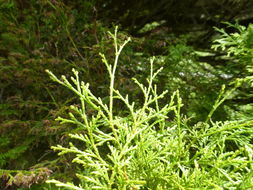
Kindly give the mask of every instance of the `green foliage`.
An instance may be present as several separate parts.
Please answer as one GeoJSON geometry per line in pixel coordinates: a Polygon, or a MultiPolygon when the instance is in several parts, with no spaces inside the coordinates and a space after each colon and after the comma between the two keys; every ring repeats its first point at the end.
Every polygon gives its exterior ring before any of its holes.
{"type": "MultiPolygon", "coordinates": [[[[114,34],[110,34],[114,40],[115,54],[115,60],[113,64],[109,64],[104,54],[100,54],[110,76],[109,97],[109,103],[105,103],[100,97],[96,97],[91,91],[88,84],[80,81],[77,70],[73,70],[74,76],[69,80],[63,75],[61,80],[48,70],[51,79],[71,90],[77,95],[80,101],[79,106],[71,106],[71,111],[68,118],[58,118],[62,124],[66,123],[84,128],[81,133],[73,133],[69,135],[74,142],[67,147],[59,145],[51,147],[59,152],[59,155],[74,154],[73,162],[79,165],[76,175],[79,180],[78,184],[71,182],[63,182],[56,180],[48,180],[48,183],[53,183],[57,186],[66,189],[80,190],[87,189],[165,189],[248,189],[253,186],[252,175],[252,154],[253,150],[252,141],[252,121],[237,121],[215,122],[210,121],[212,114],[223,101],[231,94],[233,90],[224,94],[224,87],[205,122],[200,122],[192,126],[188,124],[188,120],[181,116],[182,100],[179,95],[179,91],[173,92],[169,103],[163,105],[159,102],[168,92],[158,93],[158,87],[153,82],[161,70],[153,71],[154,57],[150,61],[150,74],[145,85],[134,79],[142,93],[142,104],[138,106],[134,101],[129,101],[129,96],[123,94],[114,87],[115,75],[119,55],[128,40],[118,46],[117,29],[114,34]],[[122,112],[116,112],[114,106],[116,101],[122,101],[122,112]],[[92,111],[92,116],[88,113],[92,111]]],[[[235,90],[245,80],[238,80],[235,84],[235,90]]]]}
{"type": "Polygon", "coordinates": [[[251,24],[247,27],[237,24],[233,24],[226,22],[225,24],[229,27],[230,27],[238,31],[233,33],[229,34],[223,29],[220,29],[216,28],[217,31],[221,33],[221,37],[220,38],[215,40],[213,45],[212,48],[216,50],[220,48],[220,49],[224,51],[226,50],[227,56],[231,56],[231,55],[236,57],[239,56],[244,56],[251,57],[252,55],[252,50],[253,42],[252,38],[253,34],[253,25],[251,24]]]}
{"type": "Polygon", "coordinates": [[[161,25],[165,23],[165,21],[160,21],[162,22],[154,22],[146,24],[143,28],[138,31],[138,33],[146,33],[152,30],[153,30],[161,25]]]}
{"type": "MultiPolygon", "coordinates": [[[[220,79],[220,75],[222,75],[217,68],[209,62],[199,60],[202,57],[214,56],[214,54],[209,53],[206,51],[197,51],[191,46],[187,44],[189,37],[185,36],[181,36],[177,41],[173,43],[169,43],[166,48],[164,55],[158,56],[159,62],[157,63],[157,67],[164,67],[164,71],[159,75],[157,81],[161,84],[160,90],[168,90],[170,94],[178,89],[180,90],[180,94],[185,105],[182,109],[183,113],[189,117],[193,117],[193,122],[204,121],[212,107],[215,100],[219,94],[220,86],[224,84],[228,84],[228,82],[220,79]]],[[[219,120],[225,119],[222,109],[219,109],[212,119],[219,120]]]]}
{"type": "Polygon", "coordinates": [[[231,118],[236,119],[250,119],[253,117],[252,113],[253,109],[251,102],[252,102],[252,85],[253,79],[252,81],[253,71],[252,73],[253,54],[252,47],[253,25],[249,23],[248,27],[242,26],[238,24],[234,24],[226,23],[228,27],[234,29],[235,31],[231,33],[227,33],[224,29],[220,29],[216,28],[216,30],[222,35],[214,41],[212,48],[215,50],[222,50],[225,54],[225,58],[229,60],[226,68],[226,72],[233,76],[233,78],[243,78],[248,79],[248,82],[244,84],[241,88],[236,91],[237,95],[233,103],[232,110],[233,108],[237,111],[235,112],[232,111],[231,108],[227,107],[228,111],[230,112],[231,118]]]}
{"type": "MultiPolygon", "coordinates": [[[[242,119],[242,116],[249,119],[252,117],[251,107],[250,103],[252,102],[252,90],[250,78],[252,74],[252,49],[248,48],[250,43],[251,35],[251,24],[247,28],[243,26],[230,24],[229,29],[235,30],[240,32],[230,33],[225,32],[225,29],[217,29],[221,34],[214,39],[212,49],[216,51],[206,50],[198,50],[189,44],[189,39],[193,37],[191,35],[179,37],[174,43],[170,38],[163,37],[166,45],[163,47],[163,51],[158,56],[158,63],[154,66],[157,68],[164,67],[164,71],[158,76],[157,81],[162,84],[159,90],[167,90],[171,93],[180,88],[180,93],[185,106],[182,108],[182,112],[192,119],[193,123],[200,121],[204,121],[213,106],[213,103],[218,95],[220,90],[220,86],[225,85],[232,89],[233,87],[232,82],[238,78],[248,78],[248,82],[237,88],[216,111],[213,116],[213,120],[220,121],[218,120],[235,119],[242,119]],[[244,104],[248,104],[247,108],[244,104]]],[[[160,39],[155,38],[157,42],[160,39]]]]}
{"type": "MultiPolygon", "coordinates": [[[[183,106],[179,112],[193,118],[181,121],[181,130],[188,134],[189,128],[200,121],[209,129],[216,125],[216,121],[228,119],[250,121],[252,117],[252,88],[251,84],[252,66],[252,25],[246,27],[228,24],[230,28],[217,29],[221,34],[213,46],[218,52],[197,48],[201,40],[207,42],[206,38],[197,34],[208,34],[207,30],[196,32],[200,27],[199,19],[206,26],[221,19],[225,20],[234,13],[228,14],[220,9],[212,9],[217,1],[210,2],[201,0],[195,4],[190,1],[172,2],[158,1],[143,2],[117,1],[81,0],[72,1],[50,0],[0,0],[0,166],[1,170],[0,179],[0,189],[57,189],[52,184],[42,184],[52,172],[53,178],[63,181],[72,181],[77,185],[77,180],[74,174],[77,171],[82,174],[83,170],[82,166],[69,164],[73,158],[73,154],[67,154],[58,158],[49,147],[57,143],[65,148],[69,142],[69,134],[86,134],[82,124],[77,126],[73,123],[65,123],[59,126],[59,121],[53,121],[57,115],[66,118],[69,111],[83,124],[82,116],[78,117],[78,112],[70,109],[68,105],[73,104],[80,110],[79,96],[74,96],[64,88],[60,88],[49,79],[44,70],[48,69],[54,71],[55,75],[60,75],[64,73],[68,78],[71,74],[71,67],[79,71],[80,81],[87,81],[95,98],[100,97],[103,105],[112,105],[113,121],[117,133],[121,134],[123,130],[117,131],[122,126],[129,126],[128,130],[131,134],[133,118],[128,107],[135,101],[134,112],[141,110],[145,101],[142,90],[129,79],[133,77],[138,78],[139,84],[147,84],[146,78],[150,78],[149,57],[156,55],[156,60],[153,64],[154,70],[164,67],[163,72],[159,72],[151,84],[159,83],[156,94],[162,94],[165,89],[170,95],[179,89],[183,106]],[[108,96],[108,64],[101,64],[101,58],[98,53],[103,51],[109,64],[114,61],[114,52],[110,45],[112,37],[105,32],[117,22],[122,23],[123,29],[139,37],[132,37],[133,43],[124,48],[117,66],[117,72],[109,73],[109,77],[115,74],[114,85],[108,96]],[[187,33],[187,37],[178,35],[180,30],[187,33]],[[123,97],[130,92],[127,105],[123,97]],[[230,81],[243,82],[238,86],[230,81]],[[228,89],[219,88],[225,83],[228,89]],[[205,7],[205,13],[201,12],[200,7],[205,7]],[[120,94],[112,91],[112,89],[118,89],[120,94]],[[195,25],[184,25],[193,21],[195,25]],[[189,6],[191,10],[188,15],[189,6]]],[[[173,132],[178,130],[173,115],[177,114],[176,110],[172,110],[165,116],[160,115],[142,123],[140,127],[153,124],[155,120],[163,117],[167,119],[156,124],[143,134],[143,142],[139,142],[137,138],[131,141],[131,145],[147,146],[150,154],[155,156],[158,148],[148,142],[147,138],[152,139],[159,147],[163,147],[161,141],[172,143],[155,133],[162,130],[158,126],[164,125],[166,129],[174,128],[169,132],[161,132],[174,139],[178,139],[173,132]]],[[[160,182],[160,173],[162,165],[158,158],[151,158],[147,156],[158,169],[155,173],[153,166],[146,164],[141,165],[146,169],[137,168],[141,172],[133,171],[129,176],[134,179],[160,182]]],[[[244,10],[249,9],[250,14],[240,14],[235,17],[244,20],[252,17],[250,2],[244,4],[243,1],[223,1],[218,5],[226,5],[226,10],[244,10]]],[[[104,121],[101,115],[95,125],[106,135],[111,135],[112,130],[108,121],[104,121]]],[[[104,160],[111,165],[112,159],[105,154],[113,151],[105,143],[97,148],[104,160]]],[[[174,100],[172,107],[178,105],[177,92],[173,97],[165,96],[159,99],[159,108],[174,100]]],[[[192,137],[185,135],[187,142],[178,140],[175,142],[186,143],[185,153],[193,156],[196,149],[187,147],[190,142],[197,142],[192,137]]],[[[91,104],[86,107],[87,118],[91,122],[98,112],[91,104]]],[[[156,104],[152,103],[145,108],[145,114],[157,114],[156,104]]],[[[119,32],[117,38],[120,45],[130,35],[125,32],[119,32]]],[[[140,156],[146,156],[145,152],[135,157],[135,166],[131,167],[136,169],[138,164],[144,162],[140,156]]],[[[86,148],[80,140],[72,139],[74,145],[79,148],[86,148]]],[[[229,149],[238,150],[232,141],[228,141],[229,149]]],[[[121,150],[119,146],[108,140],[109,144],[117,150],[121,150]]],[[[182,169],[178,169],[178,179],[182,177],[182,169]]],[[[192,171],[193,161],[187,168],[192,171]]],[[[154,96],[155,86],[149,95],[154,96]]],[[[174,143],[170,151],[176,151],[174,143]]],[[[176,158],[173,163],[179,162],[181,158],[176,158]]],[[[147,183],[138,186],[151,186],[147,183]]],[[[122,139],[126,139],[127,135],[123,134],[122,139]]],[[[126,152],[127,157],[131,152],[126,152]]]]}

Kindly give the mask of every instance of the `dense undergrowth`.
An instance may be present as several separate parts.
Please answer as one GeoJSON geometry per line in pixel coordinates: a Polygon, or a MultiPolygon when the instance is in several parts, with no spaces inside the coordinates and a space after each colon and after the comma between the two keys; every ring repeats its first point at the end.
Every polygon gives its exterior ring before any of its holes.
{"type": "Polygon", "coordinates": [[[117,30],[111,35],[114,41],[115,51],[115,60],[113,64],[108,63],[105,54],[100,54],[108,70],[110,80],[109,91],[109,103],[104,103],[100,97],[96,97],[90,90],[88,83],[80,82],[78,72],[73,70],[74,75],[70,81],[63,75],[61,80],[47,70],[53,80],[68,88],[76,94],[80,100],[79,106],[71,106],[72,112],[69,113],[69,118],[57,118],[63,123],[74,124],[84,129],[81,133],[71,133],[69,137],[80,142],[76,144],[70,142],[68,148],[60,145],[51,147],[55,150],[60,151],[59,155],[74,154],[74,158],[72,162],[80,165],[76,172],[76,176],[79,180],[79,185],[70,182],[64,183],[57,180],[48,180],[47,183],[53,183],[58,187],[65,189],[103,189],[107,190],[112,189],[193,189],[248,189],[253,186],[252,175],[252,155],[253,151],[252,140],[252,132],[253,121],[236,121],[214,122],[211,119],[214,112],[224,101],[228,97],[243,83],[253,79],[250,77],[234,81],[234,88],[225,92],[225,86],[223,86],[218,98],[209,113],[205,122],[200,122],[192,126],[181,115],[182,100],[178,90],[170,96],[170,102],[164,105],[160,105],[160,99],[167,95],[168,90],[159,94],[154,80],[161,70],[153,71],[154,57],[150,61],[150,75],[147,79],[145,86],[136,79],[132,79],[143,93],[141,106],[129,100],[129,95],[124,95],[114,87],[115,76],[119,56],[123,48],[129,40],[125,41],[121,46],[117,44],[117,30]],[[123,102],[121,113],[114,110],[114,103],[117,99],[123,102]],[[89,115],[91,109],[93,114],[89,115]]]}
{"type": "MultiPolygon", "coordinates": [[[[216,34],[210,42],[213,47],[203,49],[194,43],[197,33],[190,33],[179,35],[173,34],[170,28],[164,25],[164,20],[145,24],[136,34],[121,53],[120,58],[115,60],[115,53],[120,49],[113,49],[112,41],[123,44],[130,34],[122,29],[116,35],[108,35],[107,31],[112,31],[112,25],[100,20],[101,16],[96,8],[98,1],[52,1],[48,0],[30,1],[0,0],[0,179],[0,188],[13,189],[57,189],[56,185],[44,183],[49,178],[81,185],[81,189],[92,189],[95,185],[107,189],[252,189],[252,116],[253,111],[252,102],[252,39],[253,32],[252,25],[244,26],[237,24],[223,23],[224,28],[216,28],[216,34]],[[72,84],[56,79],[60,75],[64,75],[69,79],[72,75],[71,69],[75,68],[72,84]],[[53,145],[57,151],[69,151],[75,154],[65,154],[59,157],[50,149],[53,145]],[[67,87],[63,88],[49,79],[45,69],[52,71],[54,80],[67,87]],[[82,80],[91,85],[81,87],[82,80]],[[156,58],[150,64],[150,59],[154,54],[156,58]],[[80,164],[71,164],[73,159],[80,164]],[[100,51],[105,55],[101,60],[100,51]],[[55,120],[59,116],[66,119],[55,120]],[[74,144],[67,148],[70,141],[74,144]],[[132,82],[133,77],[139,81],[132,82]],[[76,96],[68,88],[74,92],[76,96]]],[[[61,182],[51,181],[59,185],[61,182]]]]}

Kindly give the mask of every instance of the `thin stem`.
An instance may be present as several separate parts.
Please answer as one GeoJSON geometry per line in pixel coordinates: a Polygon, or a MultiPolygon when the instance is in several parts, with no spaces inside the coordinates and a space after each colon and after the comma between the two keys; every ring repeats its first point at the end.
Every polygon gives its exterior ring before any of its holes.
{"type": "Polygon", "coordinates": [[[117,136],[118,136],[116,131],[114,127],[113,120],[113,110],[114,94],[114,90],[115,76],[116,70],[118,63],[119,55],[120,55],[122,50],[126,44],[130,41],[130,38],[129,38],[125,41],[124,42],[118,49],[117,36],[117,30],[118,28],[116,26],[114,35],[110,34],[113,38],[114,39],[115,53],[115,58],[113,66],[113,68],[109,67],[107,67],[111,70],[109,71],[110,79],[110,90],[109,94],[110,98],[109,107],[109,117],[110,125],[115,136],[118,140],[117,136]]]}

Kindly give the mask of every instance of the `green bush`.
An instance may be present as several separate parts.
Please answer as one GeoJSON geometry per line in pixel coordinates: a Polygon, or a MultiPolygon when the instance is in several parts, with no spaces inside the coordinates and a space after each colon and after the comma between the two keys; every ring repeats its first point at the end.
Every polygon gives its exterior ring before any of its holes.
{"type": "Polygon", "coordinates": [[[253,25],[249,24],[247,27],[237,24],[225,23],[227,27],[233,30],[233,32],[229,33],[224,28],[220,29],[216,28],[220,35],[218,39],[215,40],[211,48],[215,50],[223,53],[223,59],[227,60],[226,63],[221,70],[231,76],[232,79],[239,78],[243,78],[248,79],[248,82],[243,84],[234,94],[230,99],[226,106],[226,111],[228,114],[230,119],[246,119],[244,120],[252,119],[253,115],[252,94],[253,90],[252,86],[253,62],[253,53],[252,49],[253,45],[253,25]]]}
{"type": "MultiPolygon", "coordinates": [[[[129,9],[124,2],[119,4],[111,1],[106,3],[95,0],[87,1],[27,0],[0,0],[0,179],[0,188],[15,189],[55,189],[55,185],[42,183],[50,176],[61,181],[72,181],[75,185],[84,181],[76,179],[75,172],[84,175],[83,165],[69,164],[76,154],[68,154],[58,157],[49,147],[57,143],[66,148],[69,141],[68,133],[86,135],[90,127],[97,143],[102,142],[96,146],[99,154],[109,167],[107,173],[114,181],[111,188],[119,188],[116,184],[126,184],[127,188],[156,188],[150,184],[157,180],[161,188],[167,188],[168,178],[173,179],[172,174],[177,176],[176,182],[186,188],[192,179],[186,177],[182,183],[184,167],[192,174],[195,162],[201,162],[202,148],[208,146],[213,139],[219,147],[225,146],[224,150],[214,148],[216,154],[238,151],[250,140],[250,132],[245,125],[251,125],[253,109],[252,99],[252,24],[247,27],[228,24],[231,34],[225,29],[217,29],[220,33],[213,46],[217,53],[196,52],[185,37],[176,37],[171,32],[176,30],[172,25],[168,26],[164,20],[160,21],[155,18],[135,22],[136,17],[143,18],[151,13],[143,7],[143,3],[137,4],[141,11],[129,10],[122,16],[122,6],[129,9]],[[112,37],[105,32],[112,26],[110,14],[117,17],[116,22],[123,21],[130,17],[135,20],[127,21],[124,28],[132,29],[137,36],[129,46],[124,47],[120,60],[116,61],[112,71],[109,64],[102,64],[99,52],[104,52],[108,63],[114,61],[114,52],[110,46],[112,37]],[[89,99],[84,99],[88,126],[84,126],[82,102],[79,106],[80,92],[76,97],[66,88],[61,88],[51,81],[43,70],[47,69],[54,71],[56,76],[63,74],[68,78],[71,74],[71,68],[78,69],[80,80],[89,82],[91,94],[82,94],[81,99],[87,96],[89,99]],[[122,177],[121,173],[111,177],[112,171],[119,170],[112,156],[112,151],[123,155],[121,143],[128,142],[126,149],[134,147],[132,151],[125,153],[120,162],[128,158],[129,167],[122,166],[129,180],[118,182],[122,177]],[[154,71],[164,67],[163,71],[150,79],[149,58],[153,55],[158,55],[152,66],[154,71]],[[69,110],[80,123],[73,118],[61,125],[54,120],[57,115],[66,118],[69,110]],[[172,156],[167,152],[175,152],[179,141],[184,152],[190,155],[183,158],[177,153],[172,156]],[[226,137],[225,144],[218,142],[219,137],[215,132],[216,128],[221,128],[217,131],[226,137]],[[231,84],[229,90],[218,89],[224,84],[231,84]],[[109,96],[107,84],[114,79],[114,84],[110,89],[109,96]],[[202,136],[204,127],[212,137],[202,136]],[[100,132],[110,139],[100,141],[100,132]],[[166,89],[171,96],[159,97],[166,89]],[[133,77],[138,78],[137,86],[129,79],[133,77]],[[165,149],[164,144],[171,144],[174,138],[176,143],[165,149]],[[134,122],[136,130],[143,128],[134,136],[133,127],[134,122]],[[151,160],[152,165],[141,158],[142,155],[151,160]],[[237,122],[213,122],[229,120],[241,120],[237,122]],[[116,15],[109,5],[116,5],[116,15]],[[70,109],[68,104],[73,104],[77,108],[70,109]],[[144,184],[135,184],[130,181],[140,181],[144,184]],[[236,127],[242,125],[241,134],[236,127]],[[147,152],[141,152],[143,147],[147,147],[147,152]],[[201,62],[202,58],[207,58],[207,62],[201,62]],[[170,165],[160,159],[169,160],[170,165]],[[180,132],[182,139],[176,137],[180,132]],[[151,84],[160,84],[158,88],[151,84]],[[203,138],[209,138],[205,144],[203,138]],[[146,84],[147,92],[142,84],[146,84]],[[154,141],[158,146],[153,146],[154,141]],[[149,78],[148,84],[145,78],[149,78]],[[125,94],[129,94],[127,100],[125,94]]],[[[72,139],[74,146],[81,150],[90,151],[90,143],[72,139]]],[[[118,43],[122,44],[129,34],[121,31],[117,36],[118,43]]],[[[196,44],[199,32],[192,32],[189,39],[196,44]]],[[[201,163],[200,168],[207,172],[212,171],[208,165],[201,163]]],[[[251,157],[244,152],[239,154],[247,161],[251,157]]],[[[97,169],[89,167],[86,177],[97,169]]],[[[177,25],[184,30],[189,26],[177,25]]],[[[244,170],[237,171],[244,177],[244,170]]],[[[96,176],[91,176],[98,180],[103,178],[96,176]]],[[[230,178],[235,181],[240,178],[230,178]]],[[[66,82],[65,86],[71,87],[66,82]]]]}
{"type": "Polygon", "coordinates": [[[238,78],[232,91],[225,92],[223,87],[219,96],[205,122],[200,122],[193,126],[188,125],[188,120],[181,115],[182,101],[178,91],[173,93],[168,104],[161,105],[160,100],[167,94],[167,90],[159,94],[157,85],[153,83],[155,78],[162,69],[154,72],[153,67],[154,57],[150,61],[150,75],[147,79],[147,85],[141,84],[137,79],[133,79],[143,94],[141,106],[136,106],[135,101],[131,102],[128,95],[124,95],[114,87],[115,75],[119,56],[123,48],[129,40],[120,45],[117,42],[117,29],[114,34],[110,34],[114,41],[115,53],[115,59],[114,64],[109,64],[104,54],[100,54],[110,76],[109,95],[109,103],[104,103],[101,98],[94,95],[89,88],[89,84],[80,81],[77,70],[73,70],[74,75],[70,82],[64,75],[60,81],[52,72],[47,71],[53,80],[73,91],[80,100],[80,105],[71,106],[72,110],[69,114],[69,118],[57,118],[62,123],[83,127],[83,132],[69,134],[73,142],[66,147],[60,145],[51,147],[62,155],[70,153],[74,155],[73,166],[75,162],[80,167],[75,171],[79,182],[62,182],[53,179],[47,181],[61,188],[78,190],[89,189],[103,189],[107,190],[114,189],[148,189],[152,190],[159,189],[248,189],[253,187],[252,174],[252,157],[253,153],[252,138],[252,120],[244,122],[238,121],[212,122],[211,117],[216,108],[239,86],[246,80],[238,78]],[[117,101],[123,102],[121,112],[115,111],[114,106],[117,101]]]}

